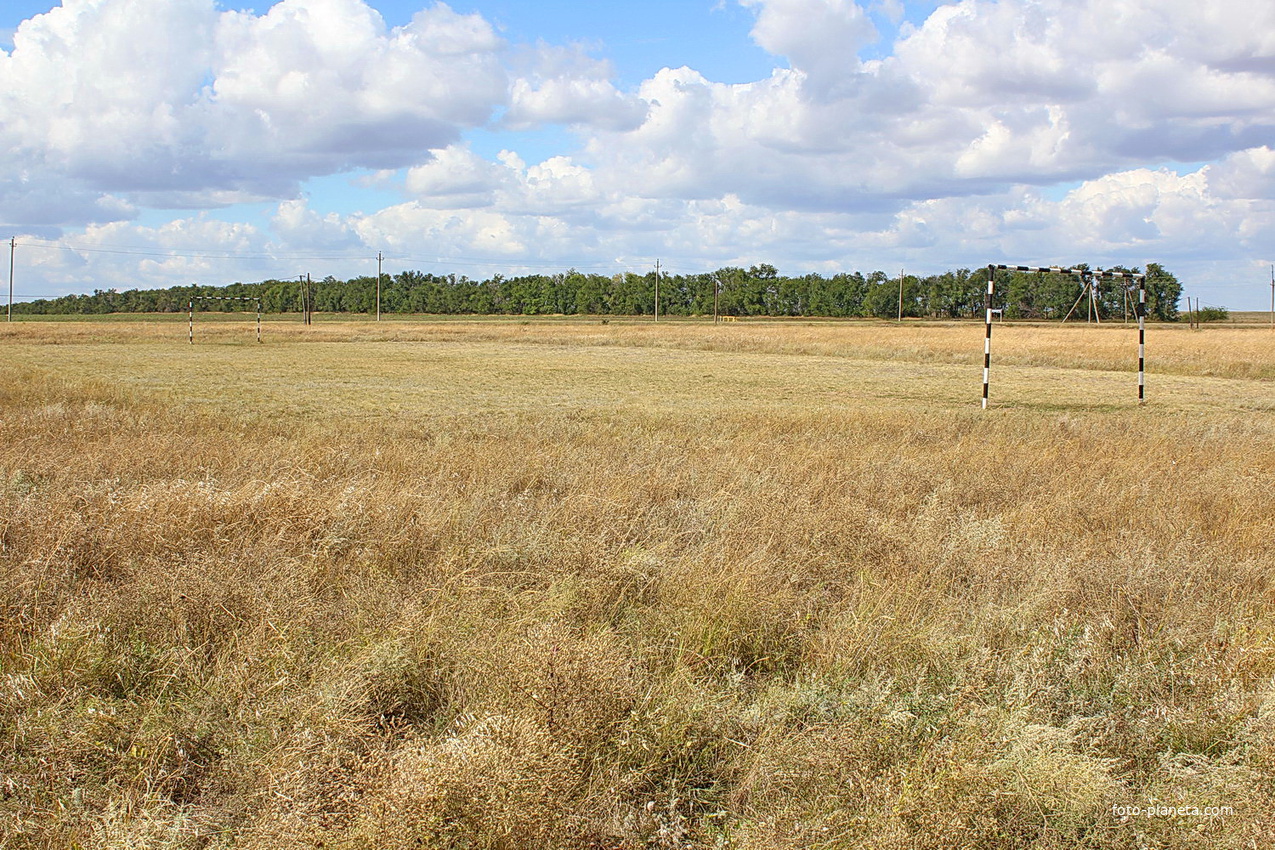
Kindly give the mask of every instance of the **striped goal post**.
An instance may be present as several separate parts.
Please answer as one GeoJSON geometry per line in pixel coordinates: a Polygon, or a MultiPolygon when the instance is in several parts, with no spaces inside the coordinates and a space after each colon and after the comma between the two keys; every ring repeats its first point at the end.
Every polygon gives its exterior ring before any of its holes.
{"type": "Polygon", "coordinates": [[[985,343],[982,392],[982,409],[987,409],[989,404],[989,387],[991,356],[992,318],[992,302],[995,284],[995,273],[999,270],[1033,273],[1053,273],[1075,275],[1087,275],[1101,279],[1118,279],[1124,281],[1137,280],[1139,295],[1136,311],[1138,322],[1138,404],[1145,404],[1145,355],[1146,277],[1144,273],[1115,272],[1100,269],[1090,270],[1071,267],[1036,267],[995,264],[989,264],[987,286],[985,298],[985,343]]]}
{"type": "Polygon", "coordinates": [[[194,345],[194,329],[195,301],[250,301],[255,303],[256,309],[256,340],[260,345],[262,341],[261,328],[261,301],[260,297],[240,296],[197,296],[190,299],[189,306],[189,344],[194,345]]]}

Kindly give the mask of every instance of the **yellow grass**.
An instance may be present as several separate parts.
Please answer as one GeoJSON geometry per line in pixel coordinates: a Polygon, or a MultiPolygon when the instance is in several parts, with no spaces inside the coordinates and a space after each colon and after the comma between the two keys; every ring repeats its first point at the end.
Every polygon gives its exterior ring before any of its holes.
{"type": "Polygon", "coordinates": [[[1004,847],[1267,846],[1275,835],[1275,638],[1270,564],[1275,563],[1275,334],[1255,328],[1151,328],[1147,406],[1135,406],[1134,332],[1121,328],[996,327],[992,411],[979,411],[983,327],[973,324],[518,322],[269,323],[258,347],[248,324],[204,323],[192,348],[180,323],[17,323],[0,331],[0,847],[1004,847]],[[1232,807],[1226,816],[1118,817],[1113,804],[1232,807]]]}

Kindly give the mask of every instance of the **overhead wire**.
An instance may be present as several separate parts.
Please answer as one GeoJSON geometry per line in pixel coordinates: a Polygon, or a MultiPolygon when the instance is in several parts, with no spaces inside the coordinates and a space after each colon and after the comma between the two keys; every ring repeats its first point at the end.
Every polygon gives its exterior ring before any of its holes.
{"type": "Polygon", "coordinates": [[[38,242],[23,240],[20,245],[38,249],[121,255],[159,257],[178,259],[258,259],[296,261],[301,260],[325,260],[329,261],[363,259],[375,260],[374,256],[369,258],[361,254],[324,255],[283,252],[275,253],[251,252],[222,252],[214,253],[148,249],[131,246],[101,247],[93,247],[68,243],[55,243],[45,239],[38,242]]]}
{"type": "MultiPolygon", "coordinates": [[[[225,251],[219,252],[189,251],[103,244],[91,246],[81,244],[29,238],[22,240],[22,245],[38,249],[127,256],[156,257],[174,259],[198,259],[300,261],[376,261],[376,255],[357,253],[331,254],[310,254],[298,252],[225,251]]],[[[382,259],[433,265],[453,264],[496,268],[500,267],[559,271],[563,269],[611,269],[648,264],[654,262],[640,258],[632,262],[529,262],[512,259],[442,256],[425,257],[408,254],[386,254],[382,259]]]]}

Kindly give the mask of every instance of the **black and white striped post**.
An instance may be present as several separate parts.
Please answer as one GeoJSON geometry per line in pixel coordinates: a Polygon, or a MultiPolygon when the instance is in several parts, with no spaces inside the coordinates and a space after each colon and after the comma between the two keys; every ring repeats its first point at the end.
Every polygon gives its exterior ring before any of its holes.
{"type": "Polygon", "coordinates": [[[1145,404],[1145,337],[1146,303],[1146,285],[1145,274],[1137,277],[1139,282],[1139,300],[1137,311],[1139,335],[1138,352],[1138,394],[1139,404],[1145,404]]]}
{"type": "Polygon", "coordinates": [[[987,410],[989,402],[990,358],[991,350],[992,322],[993,315],[992,302],[994,293],[995,273],[997,269],[1024,272],[1049,273],[1053,272],[1064,273],[1073,273],[1073,269],[1054,267],[1047,268],[988,264],[988,279],[985,300],[985,354],[983,376],[982,408],[987,410]]]}
{"type": "Polygon", "coordinates": [[[987,410],[989,395],[990,362],[992,327],[992,301],[996,267],[989,264],[988,269],[988,278],[985,299],[985,353],[983,373],[982,400],[982,408],[987,410]]]}

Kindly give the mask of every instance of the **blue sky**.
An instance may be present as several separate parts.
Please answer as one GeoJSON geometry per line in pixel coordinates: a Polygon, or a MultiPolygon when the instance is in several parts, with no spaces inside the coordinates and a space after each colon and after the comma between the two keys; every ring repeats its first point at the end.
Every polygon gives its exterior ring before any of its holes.
{"type": "Polygon", "coordinates": [[[0,234],[18,238],[18,290],[24,295],[259,279],[308,267],[316,276],[365,274],[381,251],[398,267],[472,275],[561,269],[644,270],[658,259],[677,272],[770,261],[786,272],[897,269],[926,273],[993,263],[1165,264],[1204,302],[1243,310],[1267,307],[1275,224],[1275,3],[1240,0],[1221,6],[1174,0],[964,0],[957,3],[831,0],[653,0],[643,3],[290,0],[246,6],[203,0],[6,0],[0,16],[0,234]]]}

